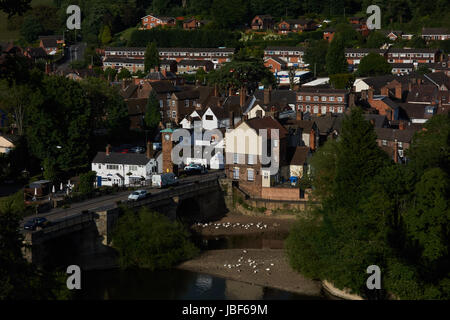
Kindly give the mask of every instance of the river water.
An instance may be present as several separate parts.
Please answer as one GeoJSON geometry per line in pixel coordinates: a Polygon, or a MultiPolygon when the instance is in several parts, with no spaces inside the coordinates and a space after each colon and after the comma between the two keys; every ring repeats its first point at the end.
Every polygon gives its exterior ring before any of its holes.
{"type": "MultiPolygon", "coordinates": [[[[325,297],[307,296],[257,285],[253,285],[241,282],[195,272],[176,269],[151,271],[142,269],[136,270],[126,270],[113,269],[109,270],[85,271],[82,276],[82,290],[77,291],[76,299],[85,300],[99,299],[110,300],[118,299],[123,300],[131,299],[136,300],[173,300],[264,300],[313,300],[326,299],[325,297]]],[[[256,235],[217,237],[194,237],[194,243],[203,250],[242,248],[263,248],[282,249],[285,235],[267,235],[262,236],[256,235]]]]}

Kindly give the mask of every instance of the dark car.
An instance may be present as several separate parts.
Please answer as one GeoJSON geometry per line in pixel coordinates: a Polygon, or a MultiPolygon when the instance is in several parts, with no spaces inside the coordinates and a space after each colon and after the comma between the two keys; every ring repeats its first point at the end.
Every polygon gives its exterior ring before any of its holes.
{"type": "Polygon", "coordinates": [[[34,218],[28,221],[24,224],[24,229],[27,230],[36,230],[37,227],[44,227],[49,225],[49,221],[45,218],[41,217],[37,218],[34,218]]]}

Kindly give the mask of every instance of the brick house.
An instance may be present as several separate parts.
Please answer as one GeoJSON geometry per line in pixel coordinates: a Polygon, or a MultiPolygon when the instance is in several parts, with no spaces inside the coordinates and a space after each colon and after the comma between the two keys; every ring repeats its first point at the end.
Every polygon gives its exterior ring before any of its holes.
{"type": "Polygon", "coordinates": [[[142,29],[147,30],[160,26],[175,26],[176,24],[176,19],[173,17],[159,17],[152,15],[148,15],[141,18],[142,28],[142,29]]]}
{"type": "Polygon", "coordinates": [[[441,40],[439,41],[450,39],[450,33],[447,29],[443,28],[423,28],[422,31],[421,36],[424,40],[429,41],[441,40]]]}
{"type": "Polygon", "coordinates": [[[39,46],[44,49],[48,56],[49,55],[55,55],[59,48],[61,47],[56,38],[41,38],[39,42],[39,46]]]}
{"type": "Polygon", "coordinates": [[[178,73],[196,73],[198,69],[202,69],[206,72],[208,72],[214,69],[214,63],[208,60],[195,60],[185,59],[187,60],[182,60],[177,63],[177,67],[178,73]]]}
{"type": "Polygon", "coordinates": [[[372,108],[377,110],[380,115],[386,116],[388,120],[398,120],[399,106],[387,96],[381,95],[373,95],[373,89],[368,89],[368,97],[367,101],[372,108]]]}
{"type": "Polygon", "coordinates": [[[390,48],[386,54],[386,57],[389,63],[397,63],[408,64],[417,62],[418,63],[433,63],[439,60],[440,52],[438,49],[426,48],[412,48],[408,49],[398,48],[390,48]]]}
{"type": "Polygon", "coordinates": [[[200,60],[209,61],[213,62],[215,67],[226,62],[231,61],[231,57],[234,52],[234,48],[158,48],[159,54],[161,59],[165,59],[176,60],[178,63],[182,60],[200,60]]]}
{"type": "Polygon", "coordinates": [[[108,67],[114,69],[120,69],[124,68],[131,72],[132,73],[134,73],[140,70],[140,71],[144,71],[144,60],[142,59],[137,59],[122,57],[107,56],[103,61],[103,70],[106,70],[108,67]]]}
{"type": "Polygon", "coordinates": [[[188,19],[184,21],[183,22],[183,29],[188,30],[193,30],[198,29],[204,25],[204,22],[200,20],[193,18],[192,19],[188,19]]]}
{"type": "Polygon", "coordinates": [[[286,62],[280,58],[279,58],[275,56],[273,57],[268,57],[264,59],[264,63],[265,67],[269,68],[272,73],[276,73],[283,70],[286,70],[287,66],[287,62],[286,62]]]}
{"type": "Polygon", "coordinates": [[[386,37],[392,41],[396,41],[398,39],[402,37],[403,32],[401,31],[396,30],[392,30],[390,31],[385,31],[384,34],[386,37]]]}
{"type": "Polygon", "coordinates": [[[264,59],[273,58],[277,58],[287,63],[287,67],[296,66],[300,67],[304,65],[303,57],[305,49],[302,47],[283,47],[267,47],[264,51],[264,59]]]}
{"type": "MultiPolygon", "coordinates": [[[[236,182],[239,188],[251,196],[257,198],[261,198],[263,187],[271,187],[271,181],[277,181],[280,177],[280,168],[287,164],[286,154],[287,130],[276,120],[270,117],[265,117],[241,121],[234,130],[228,130],[225,135],[226,147],[225,145],[226,159],[225,172],[228,178],[236,182]],[[274,165],[276,173],[270,170],[270,164],[261,164],[261,158],[263,151],[263,144],[261,132],[262,129],[267,130],[267,148],[272,151],[270,160],[278,165],[274,165]],[[278,130],[279,135],[277,139],[273,130],[278,130]]],[[[267,150],[263,152],[267,154],[267,150]]]]}
{"type": "Polygon", "coordinates": [[[411,63],[393,63],[391,64],[392,68],[392,74],[397,75],[401,75],[408,74],[415,70],[414,65],[411,63]]]}
{"type": "Polygon", "coordinates": [[[251,29],[254,30],[265,30],[272,29],[274,26],[274,21],[271,15],[258,15],[254,17],[251,23],[251,29]]]}
{"type": "Polygon", "coordinates": [[[323,39],[328,41],[330,43],[333,39],[336,31],[335,28],[326,28],[323,32],[323,39]]]}
{"type": "Polygon", "coordinates": [[[188,115],[195,110],[198,101],[200,97],[200,92],[197,90],[186,90],[172,93],[170,100],[170,106],[167,111],[167,115],[172,122],[179,123],[184,117],[188,115]]]}
{"type": "Polygon", "coordinates": [[[400,129],[384,128],[374,128],[377,136],[377,142],[378,146],[382,149],[396,162],[406,162],[405,152],[404,151],[409,148],[413,137],[417,130],[413,129],[405,128],[401,124],[400,129]]]}
{"type": "Polygon", "coordinates": [[[386,56],[386,54],[387,50],[383,49],[369,48],[346,48],[345,51],[345,56],[349,65],[357,65],[360,63],[361,59],[368,55],[370,53],[377,53],[384,57],[386,56]]]}
{"type": "Polygon", "coordinates": [[[316,26],[315,22],[313,20],[305,19],[290,19],[286,20],[283,20],[279,23],[276,25],[278,34],[286,34],[292,32],[297,32],[310,31],[315,30],[316,26]]]}
{"type": "Polygon", "coordinates": [[[349,94],[347,90],[343,89],[324,88],[308,87],[301,87],[297,92],[297,110],[304,112],[308,112],[312,114],[342,113],[346,112],[348,105],[348,100],[349,94]]]}

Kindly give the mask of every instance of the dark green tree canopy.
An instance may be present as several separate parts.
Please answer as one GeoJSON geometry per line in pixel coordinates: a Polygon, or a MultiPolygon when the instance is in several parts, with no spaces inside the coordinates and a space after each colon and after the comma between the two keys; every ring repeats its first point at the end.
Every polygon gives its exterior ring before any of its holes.
{"type": "Polygon", "coordinates": [[[360,64],[358,65],[357,76],[376,76],[390,74],[393,67],[388,63],[384,57],[376,53],[371,52],[366,56],[362,58],[360,64]]]}
{"type": "Polygon", "coordinates": [[[159,54],[156,45],[157,44],[153,42],[149,44],[148,44],[145,52],[144,65],[145,72],[149,72],[152,68],[159,68],[160,64],[159,54]]]}
{"type": "Polygon", "coordinates": [[[343,37],[338,33],[337,33],[330,44],[326,56],[326,68],[329,75],[337,74],[342,73],[346,73],[348,70],[348,66],[347,61],[345,57],[345,43],[343,37]]]}

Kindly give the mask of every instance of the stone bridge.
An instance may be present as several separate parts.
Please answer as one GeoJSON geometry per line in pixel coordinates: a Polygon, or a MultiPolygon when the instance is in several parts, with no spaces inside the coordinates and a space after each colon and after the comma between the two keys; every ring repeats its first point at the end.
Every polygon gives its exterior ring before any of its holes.
{"type": "MultiPolygon", "coordinates": [[[[55,221],[54,225],[31,232],[26,232],[24,239],[24,255],[28,261],[41,266],[56,266],[76,264],[85,269],[101,268],[112,263],[115,258],[115,251],[110,247],[112,232],[119,217],[120,210],[116,204],[83,212],[55,221]]],[[[184,222],[189,223],[208,221],[217,218],[226,213],[225,196],[223,187],[227,182],[220,176],[200,178],[192,183],[169,188],[151,195],[147,198],[136,202],[123,202],[122,205],[134,210],[146,207],[166,215],[173,220],[178,219],[184,222]]]]}

